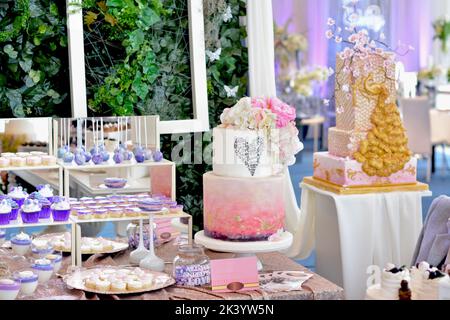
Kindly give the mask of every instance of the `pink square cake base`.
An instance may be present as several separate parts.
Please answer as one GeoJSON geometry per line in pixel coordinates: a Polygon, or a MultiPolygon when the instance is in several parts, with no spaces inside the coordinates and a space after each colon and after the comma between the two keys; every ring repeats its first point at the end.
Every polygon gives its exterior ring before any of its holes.
{"type": "Polygon", "coordinates": [[[417,182],[416,178],[417,166],[417,159],[412,157],[402,170],[387,177],[369,176],[363,172],[361,163],[357,162],[356,160],[334,156],[326,152],[314,153],[314,177],[334,184],[346,187],[365,186],[409,184],[413,184],[417,182]]]}

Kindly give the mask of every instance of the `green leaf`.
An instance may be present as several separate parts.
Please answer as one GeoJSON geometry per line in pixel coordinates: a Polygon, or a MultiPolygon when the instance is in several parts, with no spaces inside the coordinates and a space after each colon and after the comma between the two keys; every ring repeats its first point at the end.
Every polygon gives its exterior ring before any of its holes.
{"type": "Polygon", "coordinates": [[[27,57],[22,60],[19,61],[19,64],[23,71],[28,73],[31,70],[32,62],[31,58],[27,57]]]}
{"type": "Polygon", "coordinates": [[[6,91],[6,97],[8,98],[8,102],[12,112],[15,117],[24,117],[25,115],[23,108],[22,100],[22,96],[19,90],[11,90],[11,89],[6,91]]]}
{"type": "Polygon", "coordinates": [[[58,99],[60,98],[60,94],[54,90],[52,89],[51,89],[47,91],[47,95],[51,97],[53,99],[58,99]]]}
{"type": "Polygon", "coordinates": [[[109,7],[121,7],[123,5],[122,0],[107,0],[106,5],[109,7]]]}
{"type": "Polygon", "coordinates": [[[13,46],[10,44],[8,44],[4,46],[3,51],[12,59],[16,59],[18,55],[18,52],[14,50],[13,46]]]}
{"type": "Polygon", "coordinates": [[[161,20],[159,16],[155,11],[148,7],[147,7],[145,8],[144,8],[140,16],[140,21],[145,28],[149,28],[150,27],[161,20]]]}
{"type": "Polygon", "coordinates": [[[42,72],[41,71],[31,70],[30,71],[28,74],[28,75],[32,80],[35,84],[39,82],[40,81],[42,72]]]}
{"type": "MultiPolygon", "coordinates": [[[[128,44],[131,48],[132,52],[136,51],[142,44],[144,42],[145,38],[144,32],[140,29],[137,29],[129,34],[128,43],[128,44]]],[[[128,47],[127,50],[128,52],[128,47]]]]}
{"type": "Polygon", "coordinates": [[[148,85],[142,82],[142,76],[141,72],[137,72],[137,73],[133,82],[132,87],[133,91],[137,94],[139,98],[144,99],[148,93],[148,89],[149,89],[148,85]]]}

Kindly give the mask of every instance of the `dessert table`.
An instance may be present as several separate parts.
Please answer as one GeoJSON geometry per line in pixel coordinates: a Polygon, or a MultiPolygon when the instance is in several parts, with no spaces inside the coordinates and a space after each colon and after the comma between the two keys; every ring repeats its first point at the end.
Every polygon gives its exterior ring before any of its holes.
{"type": "Polygon", "coordinates": [[[346,299],[364,299],[368,275],[365,270],[371,265],[383,266],[387,263],[393,263],[397,265],[410,265],[414,251],[422,226],[422,197],[431,195],[430,191],[391,192],[354,195],[339,195],[326,191],[305,183],[301,183],[302,192],[301,207],[301,213],[294,227],[288,230],[295,235],[293,244],[287,255],[301,259],[307,258],[315,247],[316,251],[316,272],[344,288],[346,299]]]}
{"type": "MultiPolygon", "coordinates": [[[[53,276],[47,286],[40,285],[33,296],[26,298],[30,299],[87,300],[115,299],[162,300],[256,300],[320,300],[343,299],[343,289],[314,273],[312,278],[305,282],[301,291],[270,293],[259,290],[255,290],[237,293],[214,293],[207,288],[174,286],[156,291],[136,295],[98,295],[77,290],[68,289],[61,278],[53,276]]],[[[301,271],[313,273],[280,253],[269,253],[258,255],[264,266],[263,272],[280,271],[301,271]]],[[[129,250],[113,255],[93,255],[84,262],[85,267],[97,265],[128,265],[129,250]]],[[[157,248],[157,253],[166,263],[166,272],[171,274],[172,268],[172,261],[177,252],[177,247],[172,241],[157,248]]],[[[0,258],[13,269],[18,270],[28,267],[26,261],[14,259],[6,254],[6,250],[0,249],[0,258]]],[[[206,254],[212,259],[232,258],[235,254],[229,253],[219,253],[206,250],[206,254]]],[[[66,270],[70,263],[70,258],[65,258],[62,270],[66,270]]]]}

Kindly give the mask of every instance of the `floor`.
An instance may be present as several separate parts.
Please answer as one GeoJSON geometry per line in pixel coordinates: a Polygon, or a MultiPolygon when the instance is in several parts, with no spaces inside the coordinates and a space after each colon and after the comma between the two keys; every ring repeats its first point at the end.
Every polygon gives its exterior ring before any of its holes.
{"type": "MultiPolygon", "coordinates": [[[[432,197],[423,197],[423,218],[427,216],[428,209],[433,199],[441,195],[450,195],[450,164],[445,165],[444,160],[442,147],[436,147],[436,171],[432,176],[429,186],[433,194],[432,197]]],[[[297,192],[297,200],[300,206],[300,193],[299,184],[304,177],[313,175],[313,143],[311,139],[304,142],[305,147],[303,151],[298,155],[296,164],[290,167],[290,172],[292,181],[294,188],[297,192]]],[[[424,182],[426,178],[426,160],[419,160],[418,165],[418,180],[424,182]]],[[[307,259],[303,260],[296,260],[301,264],[313,270],[315,269],[315,256],[314,253],[307,259]]],[[[446,155],[447,163],[450,158],[450,148],[446,147],[446,155]]]]}

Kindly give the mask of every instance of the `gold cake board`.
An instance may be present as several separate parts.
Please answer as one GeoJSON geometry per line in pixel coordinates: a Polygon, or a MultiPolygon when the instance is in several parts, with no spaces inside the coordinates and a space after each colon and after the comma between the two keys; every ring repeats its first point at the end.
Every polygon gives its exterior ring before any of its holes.
{"type": "Polygon", "coordinates": [[[340,195],[350,195],[363,194],[378,193],[399,192],[422,191],[428,191],[429,189],[428,184],[417,182],[413,184],[374,185],[370,186],[358,186],[346,187],[334,184],[327,181],[312,177],[305,177],[302,182],[320,189],[340,195]]]}

